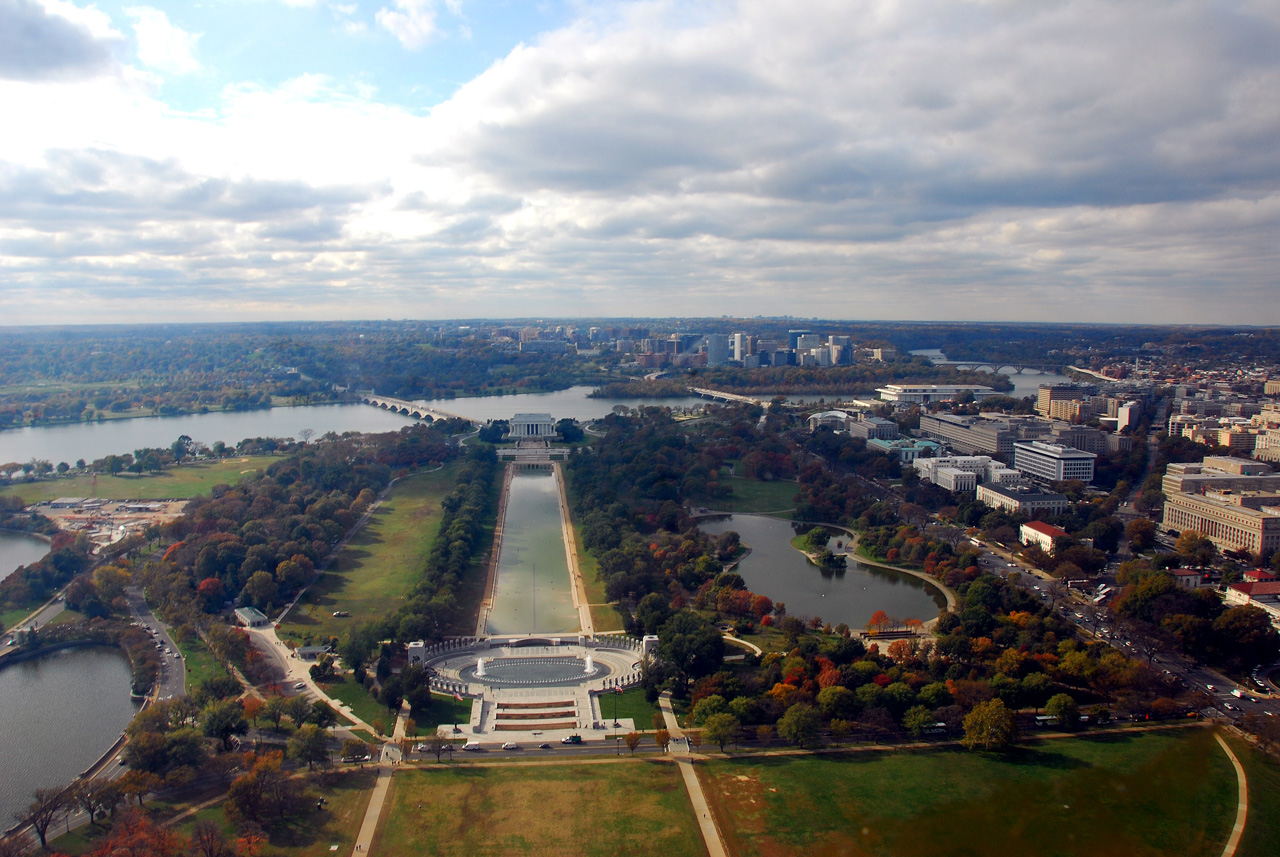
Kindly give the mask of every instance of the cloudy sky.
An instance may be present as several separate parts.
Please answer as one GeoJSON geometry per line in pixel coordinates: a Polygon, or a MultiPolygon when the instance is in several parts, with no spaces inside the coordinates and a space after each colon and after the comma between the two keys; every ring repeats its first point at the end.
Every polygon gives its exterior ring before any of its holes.
{"type": "Polygon", "coordinates": [[[205,320],[637,315],[786,315],[881,319],[968,319],[1280,324],[1280,3],[1194,0],[866,2],[859,0],[616,2],[588,0],[182,0],[0,0],[0,324],[205,320]]]}

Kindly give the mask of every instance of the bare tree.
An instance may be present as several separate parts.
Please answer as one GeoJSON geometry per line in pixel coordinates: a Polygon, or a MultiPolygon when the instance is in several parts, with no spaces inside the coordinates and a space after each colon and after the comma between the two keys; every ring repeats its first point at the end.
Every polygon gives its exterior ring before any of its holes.
{"type": "Polygon", "coordinates": [[[39,838],[42,849],[47,849],[46,835],[49,828],[69,802],[68,790],[57,788],[37,788],[26,813],[19,813],[14,816],[19,820],[29,822],[39,838]]]}
{"type": "Polygon", "coordinates": [[[234,852],[224,836],[221,826],[217,822],[210,819],[202,819],[193,826],[188,846],[188,854],[192,857],[233,857],[234,852]]]}
{"type": "Polygon", "coordinates": [[[1049,605],[1051,609],[1055,609],[1062,600],[1066,598],[1069,592],[1069,588],[1065,582],[1059,578],[1054,578],[1047,585],[1046,590],[1049,596],[1049,605]]]}
{"type": "Polygon", "coordinates": [[[434,755],[439,763],[444,752],[452,746],[448,738],[441,735],[437,732],[432,732],[423,738],[421,742],[425,747],[427,751],[434,755]]]}
{"type": "Polygon", "coordinates": [[[1106,619],[1108,611],[1105,606],[1094,604],[1091,600],[1082,607],[1083,623],[1092,633],[1096,633],[1106,619]]]}
{"type": "Polygon", "coordinates": [[[315,430],[310,428],[304,428],[298,431],[298,436],[302,444],[306,445],[315,434],[315,430]]]}
{"type": "Polygon", "coordinates": [[[24,857],[31,851],[31,843],[23,834],[15,834],[14,835],[0,838],[0,857],[24,857]]]}

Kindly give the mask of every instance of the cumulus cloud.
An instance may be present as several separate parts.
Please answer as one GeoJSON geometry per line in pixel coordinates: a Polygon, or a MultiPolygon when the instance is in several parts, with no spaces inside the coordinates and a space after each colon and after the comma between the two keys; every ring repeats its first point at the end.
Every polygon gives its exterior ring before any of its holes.
{"type": "Polygon", "coordinates": [[[112,67],[112,52],[121,37],[112,27],[107,17],[93,8],[83,9],[59,0],[0,0],[0,79],[36,81],[41,80],[63,80],[91,76],[112,67]]]}
{"type": "Polygon", "coordinates": [[[200,35],[187,32],[172,23],[164,11],[149,7],[132,7],[124,10],[134,21],[133,26],[137,42],[137,56],[142,63],[159,71],[177,74],[187,74],[200,70],[200,64],[193,53],[200,35]]]}
{"type": "MultiPolygon", "coordinates": [[[[0,82],[0,99],[27,135],[0,148],[0,265],[14,288],[0,303],[48,295],[153,289],[165,281],[187,284],[168,299],[185,309],[206,299],[212,317],[245,293],[260,318],[295,314],[304,288],[308,317],[586,313],[785,314],[802,302],[825,315],[851,317],[1045,319],[1280,323],[1276,293],[1280,230],[1280,54],[1280,6],[1122,0],[1027,4],[743,0],[739,4],[648,2],[586,7],[578,21],[517,47],[427,114],[380,101],[376,89],[306,74],[276,86],[234,84],[204,113],[176,115],[146,92],[113,82],[50,95],[39,86],[0,82]]],[[[376,20],[412,48],[433,38],[437,5],[401,0],[383,7],[376,20]]]]}
{"type": "Polygon", "coordinates": [[[436,14],[433,0],[394,0],[393,7],[382,7],[376,14],[377,23],[388,31],[406,48],[412,50],[424,46],[436,33],[436,14]]]}

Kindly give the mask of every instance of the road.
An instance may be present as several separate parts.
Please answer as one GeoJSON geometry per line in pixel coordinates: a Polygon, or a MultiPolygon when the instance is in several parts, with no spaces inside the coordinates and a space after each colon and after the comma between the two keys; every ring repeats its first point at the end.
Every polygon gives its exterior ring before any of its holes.
{"type": "Polygon", "coordinates": [[[156,699],[171,699],[185,694],[186,665],[180,650],[171,637],[169,627],[157,617],[146,603],[140,587],[128,587],[125,592],[133,619],[152,635],[156,648],[161,651],[161,674],[154,693],[156,699]]]}
{"type": "MultiPolygon", "coordinates": [[[[1248,713],[1257,713],[1274,717],[1280,716],[1280,696],[1267,687],[1240,684],[1216,671],[1197,663],[1176,652],[1165,650],[1153,655],[1151,666],[1160,671],[1169,683],[1170,697],[1185,692],[1203,694],[1202,714],[1238,723],[1248,713]],[[1233,695],[1232,691],[1238,691],[1240,696],[1233,695]]],[[[1057,611],[1061,617],[1077,626],[1077,633],[1082,639],[1106,642],[1136,661],[1146,658],[1125,632],[1124,624],[1108,614],[1095,629],[1089,629],[1084,608],[1092,601],[1087,594],[1071,589],[1054,606],[1049,575],[989,549],[980,555],[980,565],[988,572],[1007,578],[1009,571],[1020,571],[1017,583],[1057,611]]]]}

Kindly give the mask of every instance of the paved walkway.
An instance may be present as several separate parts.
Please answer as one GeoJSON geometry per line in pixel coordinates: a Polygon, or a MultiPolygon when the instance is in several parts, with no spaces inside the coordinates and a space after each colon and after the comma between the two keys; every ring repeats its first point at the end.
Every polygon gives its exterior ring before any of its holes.
{"type": "Polygon", "coordinates": [[[693,767],[695,758],[690,752],[687,742],[676,742],[675,738],[684,736],[672,709],[670,692],[661,694],[659,704],[668,732],[672,735],[674,751],[677,755],[676,761],[698,823],[701,835],[710,857],[727,857],[727,852],[706,800],[702,786],[693,767]]]}
{"type": "Polygon", "coordinates": [[[393,769],[390,763],[384,762],[379,765],[378,778],[374,788],[352,852],[352,857],[360,857],[369,853],[389,787],[393,769]]]}
{"type": "Polygon", "coordinates": [[[1248,791],[1246,775],[1238,759],[1229,746],[1220,735],[1215,734],[1215,738],[1229,758],[1235,770],[1238,786],[1238,803],[1236,817],[1231,833],[1222,853],[1222,857],[1231,857],[1235,854],[1246,825],[1248,802],[1248,791]]]}
{"type": "Polygon", "coordinates": [[[585,586],[585,582],[582,577],[576,543],[576,539],[571,520],[564,475],[560,463],[556,461],[553,465],[558,487],[562,532],[571,579],[571,593],[574,604],[579,613],[581,632],[588,636],[594,635],[595,630],[585,586]]]}

